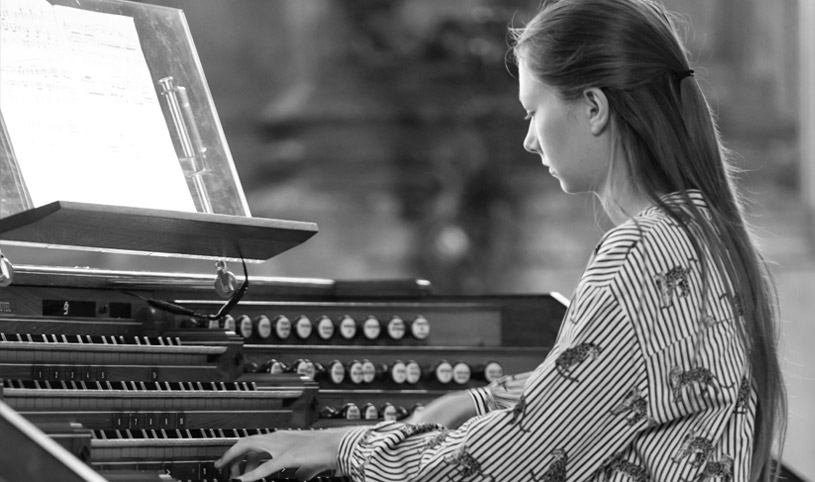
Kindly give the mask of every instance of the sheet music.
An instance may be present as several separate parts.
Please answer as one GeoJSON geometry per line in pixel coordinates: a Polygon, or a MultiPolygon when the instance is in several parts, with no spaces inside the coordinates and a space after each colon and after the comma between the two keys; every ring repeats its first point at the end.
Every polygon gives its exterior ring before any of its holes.
{"type": "Polygon", "coordinates": [[[0,5],[0,104],[17,159],[34,205],[39,206],[57,200],[183,211],[196,210],[168,130],[132,18],[51,5],[44,0],[4,0],[0,5]]]}

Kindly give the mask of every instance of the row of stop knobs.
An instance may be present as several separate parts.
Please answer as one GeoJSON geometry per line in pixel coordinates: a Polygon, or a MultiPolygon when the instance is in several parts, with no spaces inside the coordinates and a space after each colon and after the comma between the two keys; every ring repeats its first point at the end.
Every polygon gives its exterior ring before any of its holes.
{"type": "Polygon", "coordinates": [[[320,409],[319,413],[319,417],[325,419],[367,420],[375,420],[396,421],[405,419],[412,414],[420,411],[424,409],[424,405],[420,403],[414,404],[410,409],[387,402],[378,407],[369,402],[360,407],[359,405],[353,402],[347,402],[340,409],[330,406],[326,406],[320,409]]]}
{"type": "Polygon", "coordinates": [[[336,359],[324,364],[306,359],[299,359],[289,364],[275,359],[271,359],[261,365],[251,363],[245,367],[245,372],[293,373],[316,380],[336,385],[347,383],[355,385],[368,384],[378,381],[386,381],[401,385],[414,385],[423,380],[427,380],[440,383],[444,385],[450,384],[465,385],[473,379],[491,382],[502,377],[505,373],[500,363],[493,361],[473,366],[462,361],[454,362],[442,360],[431,366],[424,368],[417,362],[412,360],[405,361],[397,360],[389,365],[384,363],[375,363],[368,359],[354,360],[345,363],[336,359]]]}
{"type": "Polygon", "coordinates": [[[348,314],[334,320],[325,314],[314,320],[305,315],[299,315],[293,321],[285,315],[278,315],[272,318],[265,315],[260,315],[253,318],[245,314],[235,318],[227,314],[221,322],[214,319],[212,328],[221,328],[233,331],[245,338],[257,338],[263,340],[273,339],[282,340],[294,339],[307,340],[313,336],[326,341],[336,337],[346,340],[351,340],[362,337],[371,341],[385,337],[395,340],[401,340],[408,334],[418,340],[425,340],[430,334],[430,324],[424,316],[419,315],[408,321],[394,314],[385,323],[374,315],[367,316],[364,320],[358,321],[348,314]]]}

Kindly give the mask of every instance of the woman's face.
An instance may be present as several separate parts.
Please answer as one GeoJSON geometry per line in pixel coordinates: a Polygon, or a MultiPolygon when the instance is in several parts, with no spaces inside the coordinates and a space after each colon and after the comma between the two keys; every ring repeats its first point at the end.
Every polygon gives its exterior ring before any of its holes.
{"type": "Polygon", "coordinates": [[[572,102],[565,102],[555,90],[533,77],[524,60],[519,60],[519,99],[527,114],[529,125],[523,145],[526,150],[539,155],[544,166],[548,167],[550,174],[559,180],[562,190],[568,193],[595,192],[604,185],[609,166],[608,143],[604,135],[593,134],[590,120],[594,107],[589,99],[582,98],[572,102]]]}

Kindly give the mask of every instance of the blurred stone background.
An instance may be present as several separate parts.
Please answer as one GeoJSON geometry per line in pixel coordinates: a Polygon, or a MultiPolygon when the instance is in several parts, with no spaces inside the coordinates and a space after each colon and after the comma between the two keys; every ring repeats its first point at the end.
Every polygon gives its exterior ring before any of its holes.
{"type": "MultiPolygon", "coordinates": [[[[521,144],[526,129],[511,70],[505,63],[507,25],[522,25],[538,2],[514,0],[233,0],[166,0],[155,2],[184,9],[253,216],[317,222],[321,231],[307,243],[252,269],[267,275],[339,278],[426,278],[442,293],[531,292],[557,291],[569,297],[591,249],[608,224],[590,196],[568,196],[521,144]]],[[[750,214],[778,281],[783,323],[783,350],[791,403],[786,459],[803,475],[815,480],[815,359],[811,347],[815,337],[811,314],[815,310],[812,223],[804,202],[813,184],[800,181],[809,160],[802,160],[799,140],[813,133],[799,131],[800,88],[799,56],[804,48],[798,34],[802,0],[665,0],[666,5],[683,17],[698,79],[716,112],[727,145],[736,151],[751,205],[750,214]]]]}

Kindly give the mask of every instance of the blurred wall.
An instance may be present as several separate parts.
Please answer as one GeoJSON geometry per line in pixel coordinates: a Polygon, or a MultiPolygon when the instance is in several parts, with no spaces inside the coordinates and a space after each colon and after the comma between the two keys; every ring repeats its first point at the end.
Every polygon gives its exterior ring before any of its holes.
{"type": "MultiPolygon", "coordinates": [[[[261,267],[271,275],[353,277],[420,276],[447,292],[558,290],[568,294],[585,261],[585,253],[607,227],[591,199],[562,195],[556,184],[520,146],[525,129],[513,79],[504,64],[506,24],[521,24],[535,2],[475,0],[404,0],[218,1],[164,0],[185,10],[241,178],[254,216],[316,221],[322,231],[307,243],[261,267]]],[[[699,79],[718,114],[723,134],[748,172],[744,182],[761,194],[771,191],[794,205],[799,199],[796,3],[734,0],[668,0],[667,5],[687,18],[688,40],[699,79]]]]}

